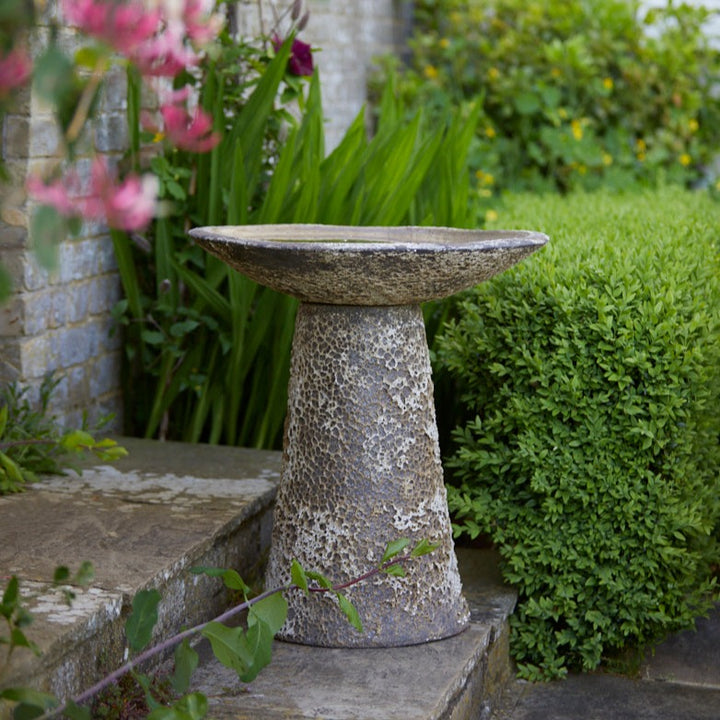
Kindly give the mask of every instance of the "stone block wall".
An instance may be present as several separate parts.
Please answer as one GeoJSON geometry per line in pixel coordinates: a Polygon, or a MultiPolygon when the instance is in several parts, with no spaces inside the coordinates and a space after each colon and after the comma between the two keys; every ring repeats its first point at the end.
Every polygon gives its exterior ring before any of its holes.
{"type": "MultiPolygon", "coordinates": [[[[85,410],[91,422],[121,409],[120,375],[121,355],[119,336],[111,336],[110,310],[120,297],[120,289],[111,242],[106,229],[97,223],[86,223],[79,237],[60,243],[55,268],[49,271],[40,266],[32,249],[33,242],[43,240],[30,237],[29,226],[34,207],[24,190],[28,174],[51,170],[62,153],[61,141],[49,108],[28,89],[11,114],[6,115],[2,135],[2,153],[11,179],[1,189],[0,216],[0,259],[13,278],[14,292],[9,301],[0,307],[0,385],[15,381],[35,392],[47,373],[53,373],[59,382],[51,401],[51,409],[67,426],[80,427],[85,410]]],[[[125,100],[124,73],[117,71],[109,79],[100,104],[99,119],[92,136],[82,138],[79,165],[81,170],[89,168],[93,151],[118,157],[126,147],[125,100]]],[[[71,48],[75,41],[72,32],[65,30],[59,41],[71,48]]],[[[41,26],[35,44],[42,44],[43,30],[41,26]]],[[[114,425],[119,428],[119,416],[114,425]]]]}
{"type": "MultiPolygon", "coordinates": [[[[15,290],[9,301],[0,307],[0,386],[15,380],[35,393],[46,373],[54,372],[61,381],[53,397],[53,412],[68,426],[79,426],[84,411],[92,421],[112,412],[117,414],[115,429],[121,429],[121,348],[118,334],[112,336],[110,310],[121,294],[110,238],[105,228],[97,224],[85,225],[81,236],[60,244],[56,269],[50,273],[39,266],[31,248],[33,240],[29,235],[29,221],[33,208],[23,188],[28,174],[53,165],[61,153],[60,141],[48,108],[27,90],[2,127],[2,153],[11,179],[0,188],[0,259],[13,278],[15,290]]],[[[321,72],[325,115],[328,119],[327,144],[331,150],[365,102],[367,74],[374,54],[391,50],[401,31],[399,8],[411,0],[306,0],[311,16],[302,38],[321,50],[314,56],[321,72]]],[[[125,98],[124,75],[119,72],[107,83],[93,137],[85,137],[83,162],[88,168],[92,151],[118,157],[126,147],[125,98]]],[[[256,0],[238,0],[239,28],[244,35],[254,35],[259,27],[256,0]]],[[[69,48],[74,44],[73,34],[65,28],[60,41],[69,48]]]]}

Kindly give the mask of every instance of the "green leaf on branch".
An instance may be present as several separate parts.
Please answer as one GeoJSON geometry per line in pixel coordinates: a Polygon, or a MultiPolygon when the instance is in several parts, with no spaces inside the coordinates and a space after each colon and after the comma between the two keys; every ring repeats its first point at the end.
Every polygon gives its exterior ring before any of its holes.
{"type": "Polygon", "coordinates": [[[340,608],[345,615],[351,625],[360,632],[364,631],[361,619],[357,610],[353,604],[349,601],[345,595],[338,593],[337,596],[340,608]]]}
{"type": "Polygon", "coordinates": [[[391,576],[400,577],[405,577],[407,574],[405,570],[401,565],[396,563],[382,569],[383,573],[391,576]]]}
{"type": "Polygon", "coordinates": [[[243,628],[238,627],[230,628],[214,621],[207,624],[200,634],[209,640],[214,654],[218,661],[226,667],[235,671],[239,675],[245,672],[252,663],[253,659],[247,648],[245,641],[243,628]]]}
{"type": "Polygon", "coordinates": [[[419,542],[411,552],[410,557],[416,558],[431,553],[439,547],[439,544],[434,544],[430,543],[427,539],[424,539],[419,542]]]}
{"type": "Polygon", "coordinates": [[[228,589],[235,590],[242,592],[245,597],[251,592],[251,588],[245,583],[237,571],[229,569],[223,573],[222,578],[225,585],[228,589]]]}
{"type": "Polygon", "coordinates": [[[399,538],[399,539],[389,542],[381,559],[381,564],[385,563],[400,554],[409,544],[410,540],[406,538],[399,538]]]}
{"type": "Polygon", "coordinates": [[[76,703],[69,699],[63,711],[63,717],[71,718],[69,720],[92,720],[92,717],[90,709],[76,704],[76,703]]]}
{"type": "Polygon", "coordinates": [[[278,592],[251,605],[248,614],[248,624],[251,628],[255,623],[260,621],[266,623],[273,636],[281,629],[287,617],[288,609],[288,604],[282,594],[278,592]]]}
{"type": "Polygon", "coordinates": [[[152,636],[152,632],[158,618],[158,607],[161,597],[159,592],[155,589],[139,591],[134,598],[132,604],[133,610],[126,623],[125,629],[129,645],[132,650],[137,652],[148,644],[152,636]]]}
{"type": "Polygon", "coordinates": [[[174,655],[175,665],[174,674],[171,681],[173,689],[179,694],[186,693],[190,685],[191,676],[197,667],[199,662],[199,657],[196,651],[190,647],[187,637],[182,643],[177,646],[174,655]]]}
{"type": "Polygon", "coordinates": [[[307,579],[315,581],[321,587],[328,590],[332,590],[332,584],[330,580],[322,574],[318,572],[314,571],[306,571],[305,574],[307,579]]]}
{"type": "Polygon", "coordinates": [[[307,596],[308,593],[308,585],[306,573],[300,564],[296,559],[293,559],[291,566],[291,579],[292,583],[304,591],[307,596]]]}
{"type": "Polygon", "coordinates": [[[58,700],[50,694],[27,688],[7,688],[0,691],[0,700],[6,700],[10,702],[18,703],[18,705],[14,710],[14,717],[31,718],[40,716],[47,710],[49,710],[58,705],[58,700]]]}
{"type": "Polygon", "coordinates": [[[256,618],[255,622],[249,627],[247,633],[241,638],[245,651],[251,659],[246,668],[243,672],[238,672],[239,679],[244,682],[250,682],[256,678],[260,671],[270,663],[272,654],[272,645],[274,637],[274,633],[268,624],[261,619],[256,618]]]}

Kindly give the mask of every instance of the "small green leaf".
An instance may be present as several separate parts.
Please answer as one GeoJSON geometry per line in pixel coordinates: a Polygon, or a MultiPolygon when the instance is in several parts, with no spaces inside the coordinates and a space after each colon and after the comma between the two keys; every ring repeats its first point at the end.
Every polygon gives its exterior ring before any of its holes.
{"type": "Polygon", "coordinates": [[[89,561],[83,561],[80,566],[73,579],[74,583],[83,587],[87,586],[91,583],[95,576],[94,565],[89,561]]]}
{"type": "Polygon", "coordinates": [[[237,590],[241,592],[246,596],[251,592],[251,588],[247,585],[236,571],[232,569],[228,569],[222,574],[223,581],[226,587],[232,590],[237,590]]]}
{"type": "Polygon", "coordinates": [[[399,564],[393,564],[383,569],[384,573],[391,576],[401,577],[405,577],[407,574],[404,568],[399,564]]]}
{"type": "Polygon", "coordinates": [[[225,568],[206,566],[194,566],[190,568],[189,572],[193,574],[202,574],[206,575],[210,577],[223,577],[228,570],[225,568]]]}
{"type": "Polygon", "coordinates": [[[130,647],[133,651],[138,651],[147,645],[152,636],[152,632],[158,618],[157,608],[161,598],[160,593],[155,589],[139,591],[134,598],[132,604],[133,610],[126,623],[125,629],[130,647]]]}
{"type": "Polygon", "coordinates": [[[92,717],[90,709],[76,704],[71,700],[69,699],[63,712],[63,717],[67,716],[71,720],[92,720],[92,717]]]}
{"type": "Polygon", "coordinates": [[[349,601],[345,595],[338,593],[337,596],[340,608],[345,615],[352,626],[356,629],[361,632],[363,631],[363,626],[358,612],[354,605],[349,601]]]}
{"type": "Polygon", "coordinates": [[[328,590],[332,590],[332,583],[322,574],[318,572],[314,571],[306,571],[305,574],[307,579],[315,581],[319,586],[328,590]]]}
{"type": "Polygon", "coordinates": [[[400,538],[388,543],[381,559],[381,564],[385,563],[398,555],[409,545],[410,541],[408,538],[400,538]]]}
{"type": "Polygon", "coordinates": [[[251,626],[259,620],[265,622],[268,626],[273,636],[281,629],[284,624],[287,617],[288,607],[287,602],[281,593],[278,592],[264,599],[252,604],[249,609],[248,618],[248,625],[251,626]]]}
{"type": "Polygon", "coordinates": [[[16,576],[12,576],[7,585],[3,594],[2,603],[0,606],[0,614],[7,618],[10,618],[18,605],[19,595],[19,582],[16,576]]]}
{"type": "Polygon", "coordinates": [[[419,542],[411,552],[410,555],[413,558],[422,556],[431,553],[435,550],[441,545],[437,544],[432,544],[426,539],[424,539],[419,542]]]}
{"type": "Polygon", "coordinates": [[[270,663],[272,654],[272,646],[274,634],[269,626],[262,619],[258,619],[249,629],[242,639],[245,651],[252,659],[244,671],[238,673],[239,679],[244,682],[250,682],[255,679],[259,672],[270,663]]]}
{"type": "Polygon", "coordinates": [[[229,628],[217,622],[209,622],[201,632],[201,635],[209,640],[214,654],[220,663],[240,674],[245,672],[252,663],[253,658],[244,641],[244,630],[239,627],[229,628]]]}
{"type": "Polygon", "coordinates": [[[179,694],[186,693],[190,685],[191,677],[198,665],[199,661],[198,653],[190,647],[187,637],[176,649],[174,655],[175,666],[173,676],[171,681],[174,690],[179,694]]]}
{"type": "Polygon", "coordinates": [[[306,575],[304,570],[300,564],[296,559],[293,559],[291,566],[291,579],[292,583],[304,591],[307,596],[308,593],[308,584],[306,575]]]}
{"type": "Polygon", "coordinates": [[[70,577],[70,572],[68,566],[59,566],[55,568],[53,578],[53,584],[56,585],[67,583],[70,577]]]}
{"type": "Polygon", "coordinates": [[[2,437],[5,431],[7,423],[8,415],[8,405],[3,405],[0,409],[0,437],[2,437]]]}
{"type": "Polygon", "coordinates": [[[46,711],[58,706],[58,701],[53,695],[27,688],[7,688],[0,691],[0,699],[19,704],[14,710],[13,717],[28,718],[33,718],[38,717],[46,711]]]}

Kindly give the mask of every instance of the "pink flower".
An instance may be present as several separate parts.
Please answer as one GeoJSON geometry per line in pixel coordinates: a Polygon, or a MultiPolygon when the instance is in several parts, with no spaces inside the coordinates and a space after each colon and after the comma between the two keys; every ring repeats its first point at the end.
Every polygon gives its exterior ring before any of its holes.
{"type": "Polygon", "coordinates": [[[53,182],[46,184],[40,176],[34,175],[29,176],[26,182],[26,186],[30,196],[40,204],[52,206],[62,215],[68,217],[80,215],[75,193],[71,192],[78,187],[78,177],[73,173],[68,173],[65,177],[58,179],[53,182]]]}
{"type": "Polygon", "coordinates": [[[6,55],[0,57],[0,99],[8,95],[11,90],[24,84],[28,79],[30,75],[32,67],[32,62],[27,52],[24,48],[16,47],[9,51],[6,55]]]}
{"type": "Polygon", "coordinates": [[[185,0],[185,6],[183,12],[183,17],[186,28],[187,36],[194,42],[200,45],[206,44],[216,38],[224,22],[222,16],[213,13],[215,5],[215,0],[185,0]]]}
{"type": "MultiPolygon", "coordinates": [[[[295,38],[292,44],[290,57],[288,61],[288,70],[292,75],[299,76],[312,76],[313,72],[313,59],[311,46],[295,38]]],[[[272,40],[276,52],[282,46],[283,42],[276,34],[272,40]]]]}
{"type": "Polygon", "coordinates": [[[101,40],[125,55],[131,54],[155,35],[159,29],[162,17],[160,10],[149,10],[141,0],[63,0],[62,5],[63,14],[69,23],[77,27],[85,33],[101,40]]]}
{"type": "Polygon", "coordinates": [[[136,64],[143,75],[151,76],[174,77],[184,69],[198,64],[199,58],[196,52],[185,44],[185,29],[182,23],[173,21],[167,24],[163,30],[128,54],[129,59],[136,64]]]}
{"type": "Polygon", "coordinates": [[[196,108],[192,116],[185,107],[179,103],[187,99],[190,88],[186,88],[173,94],[169,103],[161,106],[160,110],[164,123],[166,136],[171,143],[178,148],[192,152],[201,153],[207,152],[217,145],[220,139],[220,135],[212,130],[213,122],[212,117],[200,108],[196,108]]]}
{"type": "Polygon", "coordinates": [[[155,214],[158,190],[158,179],[150,174],[140,178],[135,175],[128,176],[124,181],[118,183],[114,175],[110,173],[104,159],[98,157],[94,160],[91,173],[90,196],[85,199],[82,215],[86,218],[104,219],[110,227],[130,231],[141,230],[149,224],[155,214]]]}
{"type": "Polygon", "coordinates": [[[155,215],[158,186],[158,179],[150,174],[140,178],[133,174],[120,183],[110,172],[105,160],[98,157],[92,163],[89,194],[80,197],[79,190],[79,181],[76,173],[71,170],[64,177],[47,184],[37,176],[31,176],[26,183],[30,194],[37,202],[54,207],[63,216],[105,221],[111,227],[128,231],[136,231],[145,228],[155,215]]]}

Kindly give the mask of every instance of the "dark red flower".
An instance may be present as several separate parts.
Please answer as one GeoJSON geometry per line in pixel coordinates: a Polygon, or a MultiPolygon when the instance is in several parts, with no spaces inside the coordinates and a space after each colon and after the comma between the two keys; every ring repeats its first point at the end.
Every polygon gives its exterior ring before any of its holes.
{"type": "MultiPolygon", "coordinates": [[[[312,49],[310,45],[294,38],[292,45],[290,57],[288,63],[288,70],[292,75],[299,76],[312,76],[314,67],[313,62],[312,49]]],[[[276,34],[272,41],[276,51],[282,46],[283,42],[276,34]]]]}

